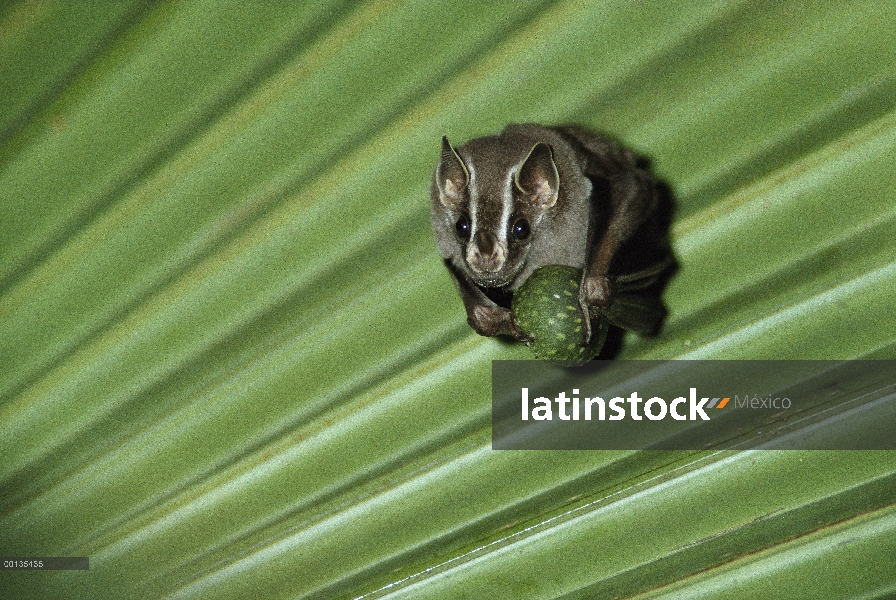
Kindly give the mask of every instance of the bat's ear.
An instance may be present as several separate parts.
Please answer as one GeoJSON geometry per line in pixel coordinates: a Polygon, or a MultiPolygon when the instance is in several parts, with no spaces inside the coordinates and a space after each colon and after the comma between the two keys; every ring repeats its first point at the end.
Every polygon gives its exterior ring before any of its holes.
{"type": "Polygon", "coordinates": [[[528,197],[533,204],[543,209],[553,207],[557,201],[559,190],[559,175],[552,154],[550,146],[539,141],[532,148],[527,156],[522,162],[515,175],[515,181],[517,189],[528,197]]]}
{"type": "Polygon", "coordinates": [[[436,179],[440,194],[440,203],[447,208],[457,209],[461,206],[469,179],[468,170],[463,161],[450,144],[446,136],[442,140],[441,157],[436,174],[436,179]]]}

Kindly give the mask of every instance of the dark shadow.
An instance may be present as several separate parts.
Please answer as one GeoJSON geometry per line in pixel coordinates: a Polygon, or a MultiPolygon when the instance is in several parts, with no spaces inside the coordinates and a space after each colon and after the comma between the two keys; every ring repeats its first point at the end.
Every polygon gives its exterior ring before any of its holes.
{"type": "MultiPolygon", "coordinates": [[[[604,345],[596,359],[601,360],[614,359],[623,349],[623,339],[626,330],[636,331],[639,335],[650,337],[658,335],[668,314],[668,310],[662,298],[664,290],[678,269],[678,262],[673,251],[670,236],[670,230],[675,208],[675,199],[670,186],[665,182],[656,180],[657,207],[647,219],[619,249],[610,270],[610,278],[615,284],[614,300],[603,312],[602,318],[607,318],[611,323],[604,345]]],[[[608,183],[595,181],[595,194],[609,194],[608,183]]],[[[649,160],[638,156],[637,165],[644,170],[649,170],[649,160]]]]}

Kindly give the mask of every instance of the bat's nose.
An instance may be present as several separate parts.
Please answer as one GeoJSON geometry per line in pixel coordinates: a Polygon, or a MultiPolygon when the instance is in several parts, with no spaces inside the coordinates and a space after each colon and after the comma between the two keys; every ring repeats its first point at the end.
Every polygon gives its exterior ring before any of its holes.
{"type": "Polygon", "coordinates": [[[507,257],[507,247],[492,233],[480,230],[475,235],[468,246],[466,259],[471,268],[478,273],[493,273],[498,271],[503,267],[507,257]]]}

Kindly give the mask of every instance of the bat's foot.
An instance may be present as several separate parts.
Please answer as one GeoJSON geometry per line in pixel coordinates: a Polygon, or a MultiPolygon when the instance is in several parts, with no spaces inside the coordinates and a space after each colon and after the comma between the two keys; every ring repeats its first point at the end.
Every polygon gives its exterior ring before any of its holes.
{"type": "Polygon", "coordinates": [[[478,334],[489,337],[501,335],[507,335],[524,342],[530,342],[535,339],[526,334],[517,326],[511,310],[497,306],[476,305],[468,312],[468,323],[478,334]]]}
{"type": "Polygon", "coordinates": [[[580,290],[580,304],[584,301],[589,307],[602,308],[609,306],[613,296],[613,287],[608,277],[604,276],[590,276],[583,279],[580,290]]]}
{"type": "Polygon", "coordinates": [[[579,303],[582,315],[583,333],[581,345],[586,347],[591,341],[593,330],[591,321],[592,313],[599,311],[609,305],[613,296],[613,288],[608,278],[603,276],[584,277],[580,286],[579,303]]]}

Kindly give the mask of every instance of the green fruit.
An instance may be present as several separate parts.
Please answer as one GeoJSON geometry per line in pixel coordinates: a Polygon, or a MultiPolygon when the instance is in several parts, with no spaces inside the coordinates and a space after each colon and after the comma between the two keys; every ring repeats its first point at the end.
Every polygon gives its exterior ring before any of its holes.
{"type": "Polygon", "coordinates": [[[607,333],[608,323],[604,318],[592,318],[592,337],[588,346],[582,346],[582,315],[578,301],[581,270],[567,266],[551,265],[536,269],[513,295],[512,308],[517,326],[535,340],[528,344],[537,359],[570,361],[580,365],[593,358],[602,348],[607,333]]]}

